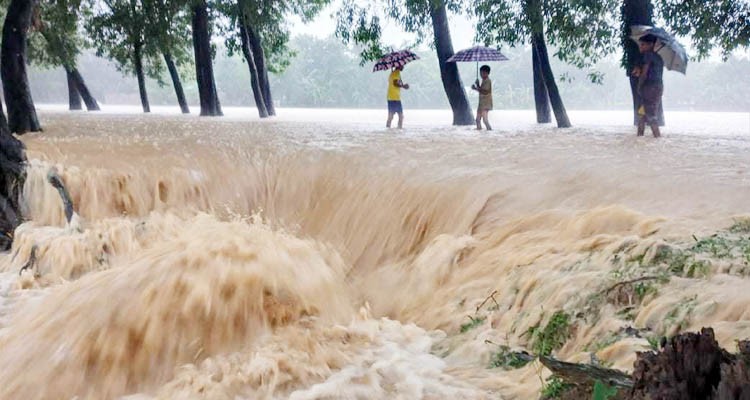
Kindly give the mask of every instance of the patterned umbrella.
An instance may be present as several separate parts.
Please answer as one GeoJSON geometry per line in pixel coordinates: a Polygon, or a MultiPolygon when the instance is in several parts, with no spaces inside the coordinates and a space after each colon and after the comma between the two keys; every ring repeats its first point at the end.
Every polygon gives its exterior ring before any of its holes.
{"type": "Polygon", "coordinates": [[[498,50],[482,46],[476,46],[468,49],[460,50],[448,59],[447,62],[477,62],[477,78],[479,74],[478,70],[480,61],[506,61],[509,59],[498,50]]]}
{"type": "Polygon", "coordinates": [[[674,39],[674,37],[662,29],[644,25],[635,25],[631,27],[631,39],[637,42],[643,36],[650,34],[657,38],[657,42],[654,51],[659,54],[664,62],[664,66],[669,70],[680,72],[686,74],[688,59],[687,53],[682,45],[674,39]]]}
{"type": "Polygon", "coordinates": [[[401,50],[388,54],[377,61],[373,69],[373,72],[392,69],[394,67],[403,66],[408,63],[415,60],[419,59],[420,57],[416,55],[416,54],[409,50],[401,50]]]}

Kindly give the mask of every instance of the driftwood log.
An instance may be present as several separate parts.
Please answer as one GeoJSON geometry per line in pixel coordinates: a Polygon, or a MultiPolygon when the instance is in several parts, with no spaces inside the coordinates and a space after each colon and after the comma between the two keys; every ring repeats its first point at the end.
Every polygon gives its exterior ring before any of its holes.
{"type": "Polygon", "coordinates": [[[67,222],[70,223],[74,214],[74,209],[72,200],[69,193],[65,187],[63,182],[56,169],[52,168],[48,171],[47,178],[48,182],[54,187],[56,188],[62,200],[66,217],[67,222]]]}
{"type": "Polygon", "coordinates": [[[572,386],[560,398],[580,400],[589,396],[596,380],[618,388],[618,399],[647,400],[653,399],[668,400],[700,399],[711,400],[750,400],[750,341],[738,341],[739,354],[731,354],[717,344],[712,328],[703,328],[700,333],[683,333],[663,342],[660,351],[638,352],[632,377],[621,371],[599,367],[594,365],[563,362],[550,357],[540,357],[540,362],[556,376],[572,386]]]}
{"type": "Polygon", "coordinates": [[[588,387],[593,387],[594,383],[598,380],[610,386],[629,389],[633,387],[633,380],[629,375],[621,371],[597,366],[589,364],[580,364],[561,361],[549,356],[542,356],[539,361],[556,376],[568,383],[576,385],[582,385],[588,387]]]}

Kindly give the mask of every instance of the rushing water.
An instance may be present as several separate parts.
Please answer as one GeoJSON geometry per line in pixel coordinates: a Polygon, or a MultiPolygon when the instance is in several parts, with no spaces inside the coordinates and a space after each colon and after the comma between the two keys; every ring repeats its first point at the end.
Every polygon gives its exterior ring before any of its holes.
{"type": "MultiPolygon", "coordinates": [[[[549,318],[555,310],[577,311],[588,296],[612,284],[612,256],[626,246],[643,255],[665,240],[678,241],[722,228],[750,211],[750,115],[673,113],[663,139],[636,138],[627,123],[628,113],[572,113],[582,126],[564,131],[528,123],[532,114],[520,112],[493,113],[494,133],[478,133],[465,128],[444,127],[445,112],[410,112],[405,131],[381,129],[382,112],[288,110],[281,118],[265,121],[249,120],[231,112],[224,119],[155,115],[44,113],[45,133],[24,135],[30,163],[25,193],[30,221],[17,228],[13,250],[0,257],[0,361],[0,399],[114,398],[301,399],[532,399],[540,387],[539,368],[533,364],[511,372],[487,368],[496,345],[526,346],[528,329],[549,318]],[[44,178],[54,165],[68,186],[80,217],[67,227],[59,196],[44,178]],[[34,246],[39,247],[37,267],[18,274],[34,246]],[[468,314],[487,318],[475,328],[461,334],[468,314]],[[496,305],[475,310],[495,290],[496,305]]],[[[674,278],[634,312],[634,321],[626,321],[609,305],[596,320],[582,320],[556,356],[573,361],[589,360],[588,344],[629,324],[666,332],[712,325],[723,346],[750,335],[748,278],[717,271],[705,279],[674,278]],[[689,324],[677,327],[667,314],[687,298],[694,302],[689,324]]],[[[649,346],[644,338],[626,338],[602,347],[596,356],[620,369],[630,369],[636,352],[649,346]]]]}

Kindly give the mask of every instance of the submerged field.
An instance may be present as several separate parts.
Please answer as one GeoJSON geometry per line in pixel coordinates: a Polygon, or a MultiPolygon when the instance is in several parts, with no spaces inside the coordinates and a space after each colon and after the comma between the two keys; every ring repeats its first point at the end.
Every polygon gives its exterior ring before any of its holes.
{"type": "Polygon", "coordinates": [[[427,112],[407,113],[407,130],[382,130],[379,112],[337,111],[290,111],[275,121],[149,115],[44,113],[45,133],[24,135],[30,163],[25,193],[30,221],[17,228],[14,248],[0,259],[0,399],[106,398],[431,399],[536,399],[549,373],[537,364],[515,359],[511,349],[550,354],[567,361],[590,362],[631,371],[636,352],[653,348],[664,336],[712,325],[721,345],[732,350],[737,339],[750,338],[750,117],[740,114],[671,114],[664,139],[636,138],[619,114],[580,113],[581,126],[563,131],[525,123],[526,113],[494,113],[491,134],[439,125],[444,115],[427,112]],[[58,193],[44,179],[54,165],[72,194],[80,219],[67,227],[58,193]],[[36,245],[37,265],[18,274],[36,245]]]}

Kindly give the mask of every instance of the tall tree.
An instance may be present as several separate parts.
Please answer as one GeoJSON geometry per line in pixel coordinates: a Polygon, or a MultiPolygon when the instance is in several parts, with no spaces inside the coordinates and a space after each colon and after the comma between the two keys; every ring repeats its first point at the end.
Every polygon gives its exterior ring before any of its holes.
{"type": "Polygon", "coordinates": [[[226,47],[230,55],[241,51],[251,76],[251,87],[260,117],[275,115],[275,109],[268,75],[269,71],[278,73],[287,66],[290,58],[294,54],[288,49],[290,21],[292,16],[298,17],[304,22],[310,22],[331,0],[293,0],[281,2],[275,2],[264,0],[227,0],[221,4],[221,9],[231,22],[222,32],[226,38],[226,47]]]}
{"type": "Polygon", "coordinates": [[[456,65],[446,61],[454,52],[448,22],[448,11],[457,12],[461,11],[462,2],[458,0],[389,0],[373,1],[367,6],[363,6],[352,0],[345,0],[337,14],[337,25],[336,34],[345,43],[353,43],[365,46],[361,54],[362,62],[375,60],[385,53],[381,40],[381,32],[379,10],[387,9],[385,17],[396,22],[407,32],[415,34],[419,43],[430,37],[436,50],[444,89],[452,109],[454,125],[472,125],[474,121],[465,90],[456,65]]]}
{"type": "Polygon", "coordinates": [[[42,130],[38,120],[30,89],[26,70],[27,60],[27,35],[31,25],[32,12],[34,5],[34,0],[11,0],[8,7],[2,34],[2,43],[0,51],[0,76],[2,80],[8,113],[8,124],[10,131],[20,134],[42,130]]]}
{"type": "MultiPolygon", "coordinates": [[[[538,122],[549,122],[548,99],[551,104],[555,115],[558,127],[569,127],[570,123],[550,65],[547,42],[556,48],[554,56],[563,61],[583,69],[591,69],[598,60],[614,51],[619,34],[616,28],[611,26],[616,10],[615,0],[569,1],[563,0],[478,0],[474,11],[477,16],[486,23],[478,25],[477,38],[486,43],[504,43],[513,46],[530,43],[533,49],[532,69],[538,122]]],[[[601,76],[594,71],[589,71],[589,78],[593,81],[601,81],[601,76]]]]}
{"type": "Polygon", "coordinates": [[[190,23],[190,15],[182,0],[142,0],[146,22],[145,29],[146,45],[153,49],[154,54],[161,54],[170,76],[178,103],[183,113],[189,113],[189,109],[180,78],[178,67],[192,61],[189,53],[190,33],[189,29],[190,23]]]}
{"type": "Polygon", "coordinates": [[[77,67],[77,58],[80,53],[82,41],[78,33],[79,21],[79,15],[85,7],[80,0],[56,0],[54,1],[41,1],[38,5],[38,12],[34,13],[35,18],[33,23],[35,30],[30,33],[29,42],[29,60],[34,64],[43,68],[62,67],[66,73],[69,95],[69,107],[72,111],[81,109],[81,97],[89,111],[99,111],[98,103],[90,92],[77,67]]]}
{"type": "Polygon", "coordinates": [[[210,40],[211,32],[210,34],[209,12],[206,0],[194,0],[191,7],[192,13],[192,33],[195,59],[196,77],[199,94],[201,110],[200,115],[205,116],[219,116],[223,115],[218,97],[216,85],[213,70],[213,55],[210,40]]]}
{"type": "Polygon", "coordinates": [[[86,22],[86,28],[96,50],[97,56],[105,56],[115,62],[119,70],[128,73],[133,73],[137,79],[142,107],[145,113],[151,112],[146,87],[146,75],[161,81],[163,67],[160,61],[160,54],[154,51],[153,46],[148,46],[146,41],[147,15],[143,6],[143,0],[106,0],[102,3],[95,3],[93,7],[94,12],[86,22]]]}

